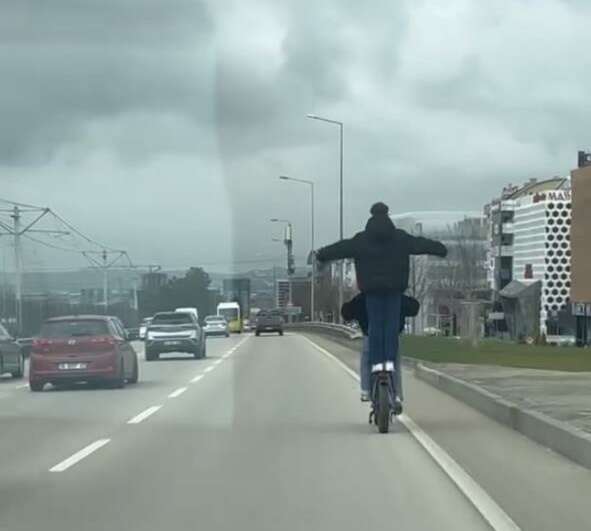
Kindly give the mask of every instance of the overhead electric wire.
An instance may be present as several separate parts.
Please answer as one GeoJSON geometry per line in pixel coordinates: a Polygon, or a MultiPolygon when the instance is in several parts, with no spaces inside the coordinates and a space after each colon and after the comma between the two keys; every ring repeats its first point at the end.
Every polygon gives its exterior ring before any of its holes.
{"type": "Polygon", "coordinates": [[[25,233],[22,236],[36,243],[43,245],[43,246],[57,250],[79,254],[82,252],[78,249],[68,248],[49,243],[38,239],[25,233]]]}
{"type": "Polygon", "coordinates": [[[114,252],[118,252],[118,250],[109,247],[91,238],[83,233],[62,217],[54,211],[50,209],[50,213],[57,219],[62,223],[69,229],[88,242],[93,244],[105,250],[114,252]]]}

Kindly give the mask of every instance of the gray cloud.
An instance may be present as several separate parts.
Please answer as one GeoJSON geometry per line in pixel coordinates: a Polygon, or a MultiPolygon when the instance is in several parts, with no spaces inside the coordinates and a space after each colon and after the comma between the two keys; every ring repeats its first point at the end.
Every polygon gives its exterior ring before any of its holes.
{"type": "Polygon", "coordinates": [[[75,138],[88,122],[135,111],[178,112],[200,119],[203,107],[195,103],[204,97],[206,80],[201,77],[206,47],[211,36],[212,22],[204,5],[200,2],[185,0],[166,2],[136,0],[81,2],[63,0],[55,2],[27,1],[18,0],[2,6],[0,21],[0,68],[4,74],[0,93],[0,160],[6,163],[46,162],[60,145],[75,138]]]}
{"type": "Polygon", "coordinates": [[[586,101],[591,88],[589,6],[556,0],[484,4],[475,0],[379,2],[290,2],[225,0],[160,2],[155,0],[95,1],[55,0],[51,2],[3,2],[0,20],[0,117],[0,177],[5,195],[55,206],[101,239],[115,242],[143,260],[169,263],[281,256],[267,218],[278,215],[295,221],[297,251],[304,254],[309,244],[306,189],[276,180],[281,173],[317,180],[318,242],[326,242],[337,235],[337,129],[305,118],[309,111],[345,121],[346,228],[349,233],[363,225],[370,202],[383,198],[396,211],[438,208],[477,210],[507,182],[567,173],[574,164],[576,150],[586,146],[591,111],[586,101]],[[126,214],[105,220],[105,203],[126,214]],[[148,235],[166,239],[166,246],[148,235]]]}

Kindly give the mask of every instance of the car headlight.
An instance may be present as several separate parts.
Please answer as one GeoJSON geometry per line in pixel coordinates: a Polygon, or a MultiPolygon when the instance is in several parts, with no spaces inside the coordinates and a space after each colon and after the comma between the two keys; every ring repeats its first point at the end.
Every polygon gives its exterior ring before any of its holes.
{"type": "Polygon", "coordinates": [[[155,338],[155,336],[153,332],[147,332],[147,334],[146,335],[148,340],[154,340],[155,338]]]}
{"type": "Polygon", "coordinates": [[[198,338],[197,337],[197,332],[196,330],[192,330],[189,335],[189,338],[194,339],[198,338]]]}

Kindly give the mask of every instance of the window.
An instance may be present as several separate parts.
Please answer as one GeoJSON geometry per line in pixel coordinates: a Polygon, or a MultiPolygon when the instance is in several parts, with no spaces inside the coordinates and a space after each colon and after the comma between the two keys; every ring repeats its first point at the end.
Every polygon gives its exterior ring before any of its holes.
{"type": "Polygon", "coordinates": [[[525,265],[524,278],[527,279],[533,279],[533,265],[531,264],[527,264],[525,265]]]}
{"type": "Polygon", "coordinates": [[[187,313],[175,312],[167,313],[156,314],[153,319],[151,325],[172,325],[193,324],[194,322],[191,314],[187,313]]]}
{"type": "Polygon", "coordinates": [[[102,320],[82,320],[68,320],[47,322],[43,325],[39,336],[45,338],[70,337],[80,337],[91,336],[110,335],[110,331],[107,322],[102,320]]]}

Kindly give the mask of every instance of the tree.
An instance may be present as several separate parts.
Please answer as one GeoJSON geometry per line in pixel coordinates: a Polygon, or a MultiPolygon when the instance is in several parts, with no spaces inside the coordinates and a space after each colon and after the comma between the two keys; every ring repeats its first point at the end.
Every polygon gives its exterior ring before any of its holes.
{"type": "Polygon", "coordinates": [[[451,333],[455,334],[455,320],[462,310],[462,302],[474,301],[486,287],[486,271],[485,267],[486,253],[486,241],[484,237],[484,228],[480,220],[467,219],[448,228],[443,238],[448,248],[448,256],[443,260],[437,260],[429,261],[429,266],[426,272],[428,279],[428,298],[432,300],[436,310],[439,314],[439,307],[446,307],[449,313],[451,333]]]}
{"type": "Polygon", "coordinates": [[[201,315],[205,315],[209,313],[214,313],[215,302],[209,287],[211,280],[209,276],[201,267],[191,267],[182,278],[174,277],[158,288],[154,290],[144,292],[140,302],[142,315],[152,315],[159,311],[170,311],[180,307],[196,307],[201,315]]]}

